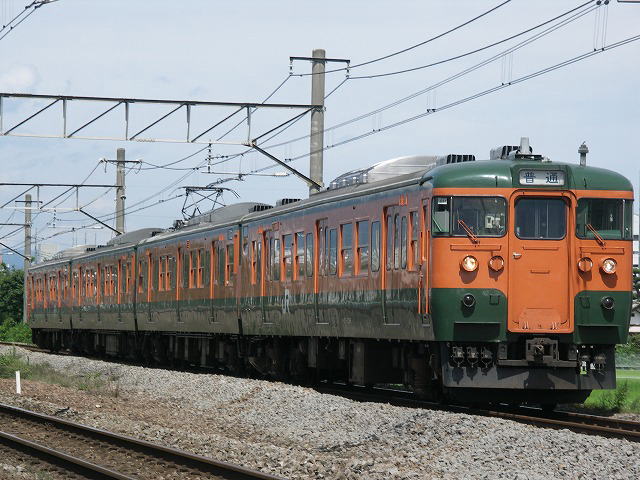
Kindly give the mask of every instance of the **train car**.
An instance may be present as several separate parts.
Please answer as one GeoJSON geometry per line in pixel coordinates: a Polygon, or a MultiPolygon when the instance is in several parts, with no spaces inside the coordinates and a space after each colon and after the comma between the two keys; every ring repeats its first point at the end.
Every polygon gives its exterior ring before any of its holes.
{"type": "Polygon", "coordinates": [[[631,307],[632,215],[633,190],[628,180],[612,171],[575,164],[552,162],[532,151],[526,142],[492,150],[489,160],[478,161],[471,155],[402,157],[341,175],[324,191],[304,200],[283,199],[273,207],[260,203],[242,203],[217,209],[167,231],[148,230],[117,237],[108,245],[31,267],[28,279],[28,314],[36,344],[54,349],[67,348],[91,354],[125,356],[163,364],[181,363],[277,378],[295,378],[301,381],[337,380],[359,385],[404,384],[425,397],[463,401],[523,401],[551,404],[584,400],[593,389],[615,388],[615,344],[626,342],[631,307]]]}

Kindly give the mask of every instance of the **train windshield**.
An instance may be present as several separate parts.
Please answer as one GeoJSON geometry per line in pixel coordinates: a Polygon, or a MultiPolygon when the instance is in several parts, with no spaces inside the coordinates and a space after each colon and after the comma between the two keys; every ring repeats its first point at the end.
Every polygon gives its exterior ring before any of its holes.
{"type": "Polygon", "coordinates": [[[494,237],[504,235],[506,228],[506,200],[501,197],[435,197],[433,201],[432,224],[432,231],[434,236],[467,236],[469,231],[478,237],[494,237]]]}
{"type": "Polygon", "coordinates": [[[602,239],[618,239],[631,240],[632,236],[632,201],[620,199],[584,198],[579,200],[576,215],[576,235],[580,238],[592,239],[596,238],[596,232],[602,239]]]}
{"type": "Polygon", "coordinates": [[[564,200],[560,198],[521,198],[516,202],[515,209],[515,232],[518,238],[523,239],[539,239],[556,240],[564,238],[566,231],[566,204],[564,200]]]}

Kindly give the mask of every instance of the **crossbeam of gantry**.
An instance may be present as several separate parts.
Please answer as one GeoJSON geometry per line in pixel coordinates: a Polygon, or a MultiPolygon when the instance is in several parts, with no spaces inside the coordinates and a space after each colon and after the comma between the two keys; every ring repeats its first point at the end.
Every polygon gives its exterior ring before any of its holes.
{"type": "Polygon", "coordinates": [[[251,116],[257,109],[288,109],[297,111],[292,117],[268,130],[272,131],[285,126],[314,109],[323,107],[318,105],[250,102],[230,102],[104,97],[10,93],[0,93],[0,136],[12,136],[126,141],[241,145],[250,147],[255,139],[262,137],[265,133],[251,136],[251,116]],[[85,134],[88,127],[93,125],[110,112],[119,112],[121,124],[119,128],[122,134],[114,136],[100,136],[85,134]],[[5,108],[6,100],[21,100],[42,101],[43,106],[8,125],[6,119],[5,108]],[[220,118],[213,121],[200,131],[192,131],[192,115],[198,107],[225,107],[233,110],[220,118]],[[59,122],[55,132],[31,133],[20,132],[20,129],[31,126],[48,111],[57,104],[62,106],[59,122]],[[81,125],[69,129],[68,114],[68,107],[72,104],[76,105],[82,103],[88,104],[103,103],[105,108],[93,115],[81,125]],[[135,110],[148,105],[163,105],[167,107],[167,111],[152,117],[143,127],[132,132],[130,122],[135,110]],[[171,138],[158,138],[143,135],[169,117],[182,119],[180,130],[171,138]],[[214,130],[237,124],[244,124],[247,132],[240,139],[224,140],[217,136],[206,136],[214,130]]]}

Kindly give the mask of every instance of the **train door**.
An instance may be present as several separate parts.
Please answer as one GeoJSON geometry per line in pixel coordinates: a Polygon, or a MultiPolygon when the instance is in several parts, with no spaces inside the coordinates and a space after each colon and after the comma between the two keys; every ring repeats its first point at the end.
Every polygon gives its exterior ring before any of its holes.
{"type": "Polygon", "coordinates": [[[419,305],[420,305],[418,313],[422,315],[424,320],[429,311],[429,300],[430,270],[429,266],[430,260],[430,220],[429,199],[423,199],[419,214],[421,218],[420,223],[420,247],[419,262],[420,266],[419,275],[419,305]]]}
{"type": "Polygon", "coordinates": [[[384,260],[383,264],[384,270],[382,300],[383,319],[385,324],[399,324],[401,316],[399,308],[402,303],[401,278],[402,272],[407,266],[407,242],[408,220],[406,215],[399,206],[389,206],[384,209],[384,260]]]}
{"type": "Polygon", "coordinates": [[[520,191],[512,195],[510,203],[510,216],[513,220],[509,235],[509,255],[508,330],[512,332],[527,333],[549,332],[560,333],[567,333],[573,330],[570,317],[569,266],[569,243],[571,236],[568,226],[570,199],[566,194],[544,193],[540,194],[520,191]]]}
{"type": "Polygon", "coordinates": [[[328,318],[326,314],[327,309],[324,307],[328,293],[330,269],[330,254],[329,256],[330,234],[327,219],[316,220],[317,256],[317,268],[314,269],[315,276],[314,287],[314,303],[316,323],[328,323],[328,318]]]}

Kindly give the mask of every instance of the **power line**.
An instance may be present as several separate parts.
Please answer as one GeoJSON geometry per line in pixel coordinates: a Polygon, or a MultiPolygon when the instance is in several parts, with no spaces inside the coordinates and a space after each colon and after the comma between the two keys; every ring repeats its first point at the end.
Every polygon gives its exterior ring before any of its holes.
{"type": "MultiPolygon", "coordinates": [[[[331,73],[349,70],[381,61],[401,54],[427,44],[441,38],[462,28],[486,16],[510,2],[512,0],[506,0],[500,4],[486,11],[479,15],[468,20],[463,23],[451,28],[448,30],[423,41],[400,50],[377,58],[347,67],[339,68],[325,71],[324,73],[331,73]]],[[[295,74],[300,77],[315,75],[312,73],[308,73],[306,74],[295,74]]]]}
{"type": "Polygon", "coordinates": [[[46,4],[51,3],[58,0],[40,0],[38,1],[34,1],[24,7],[23,10],[9,21],[7,24],[3,25],[0,31],[0,40],[3,39],[30,16],[39,8],[46,4]],[[25,12],[29,12],[24,17],[20,19],[25,13],[25,12]]]}
{"type": "MultiPolygon", "coordinates": [[[[371,130],[322,148],[323,151],[350,143],[370,136],[414,121],[419,119],[462,104],[526,81],[592,57],[599,54],[630,43],[640,40],[640,34],[636,35],[603,47],[597,50],[592,50],[583,54],[575,56],[561,62],[515,79],[507,83],[504,83],[449,103],[437,109],[430,109],[421,113],[395,122],[382,127],[371,130]]],[[[288,163],[307,157],[315,152],[310,152],[301,155],[283,160],[288,163]]],[[[251,173],[259,173],[274,168],[274,164],[248,172],[251,173]]],[[[228,182],[236,179],[231,178],[229,179],[222,179],[212,184],[213,185],[228,182]]]]}
{"type": "MultiPolygon", "coordinates": [[[[324,133],[335,130],[375,115],[404,103],[447,84],[479,69],[544,37],[556,30],[565,26],[577,20],[598,8],[598,6],[593,6],[581,11],[575,11],[593,2],[587,2],[560,15],[555,20],[573,12],[573,14],[559,22],[523,40],[515,45],[500,52],[438,82],[371,111],[344,121],[324,129],[324,133]]],[[[265,146],[265,148],[275,148],[310,138],[310,134],[306,134],[283,142],[265,146]]]]}
{"type": "MultiPolygon", "coordinates": [[[[469,56],[489,49],[502,44],[538,29],[552,22],[570,14],[597,0],[590,0],[582,4],[557,16],[543,22],[518,33],[492,43],[464,53],[450,57],[428,64],[400,70],[377,74],[357,76],[351,76],[352,79],[368,79],[385,77],[397,75],[421,70],[443,64],[469,56]]],[[[599,4],[596,8],[600,6],[599,4]]]]}

